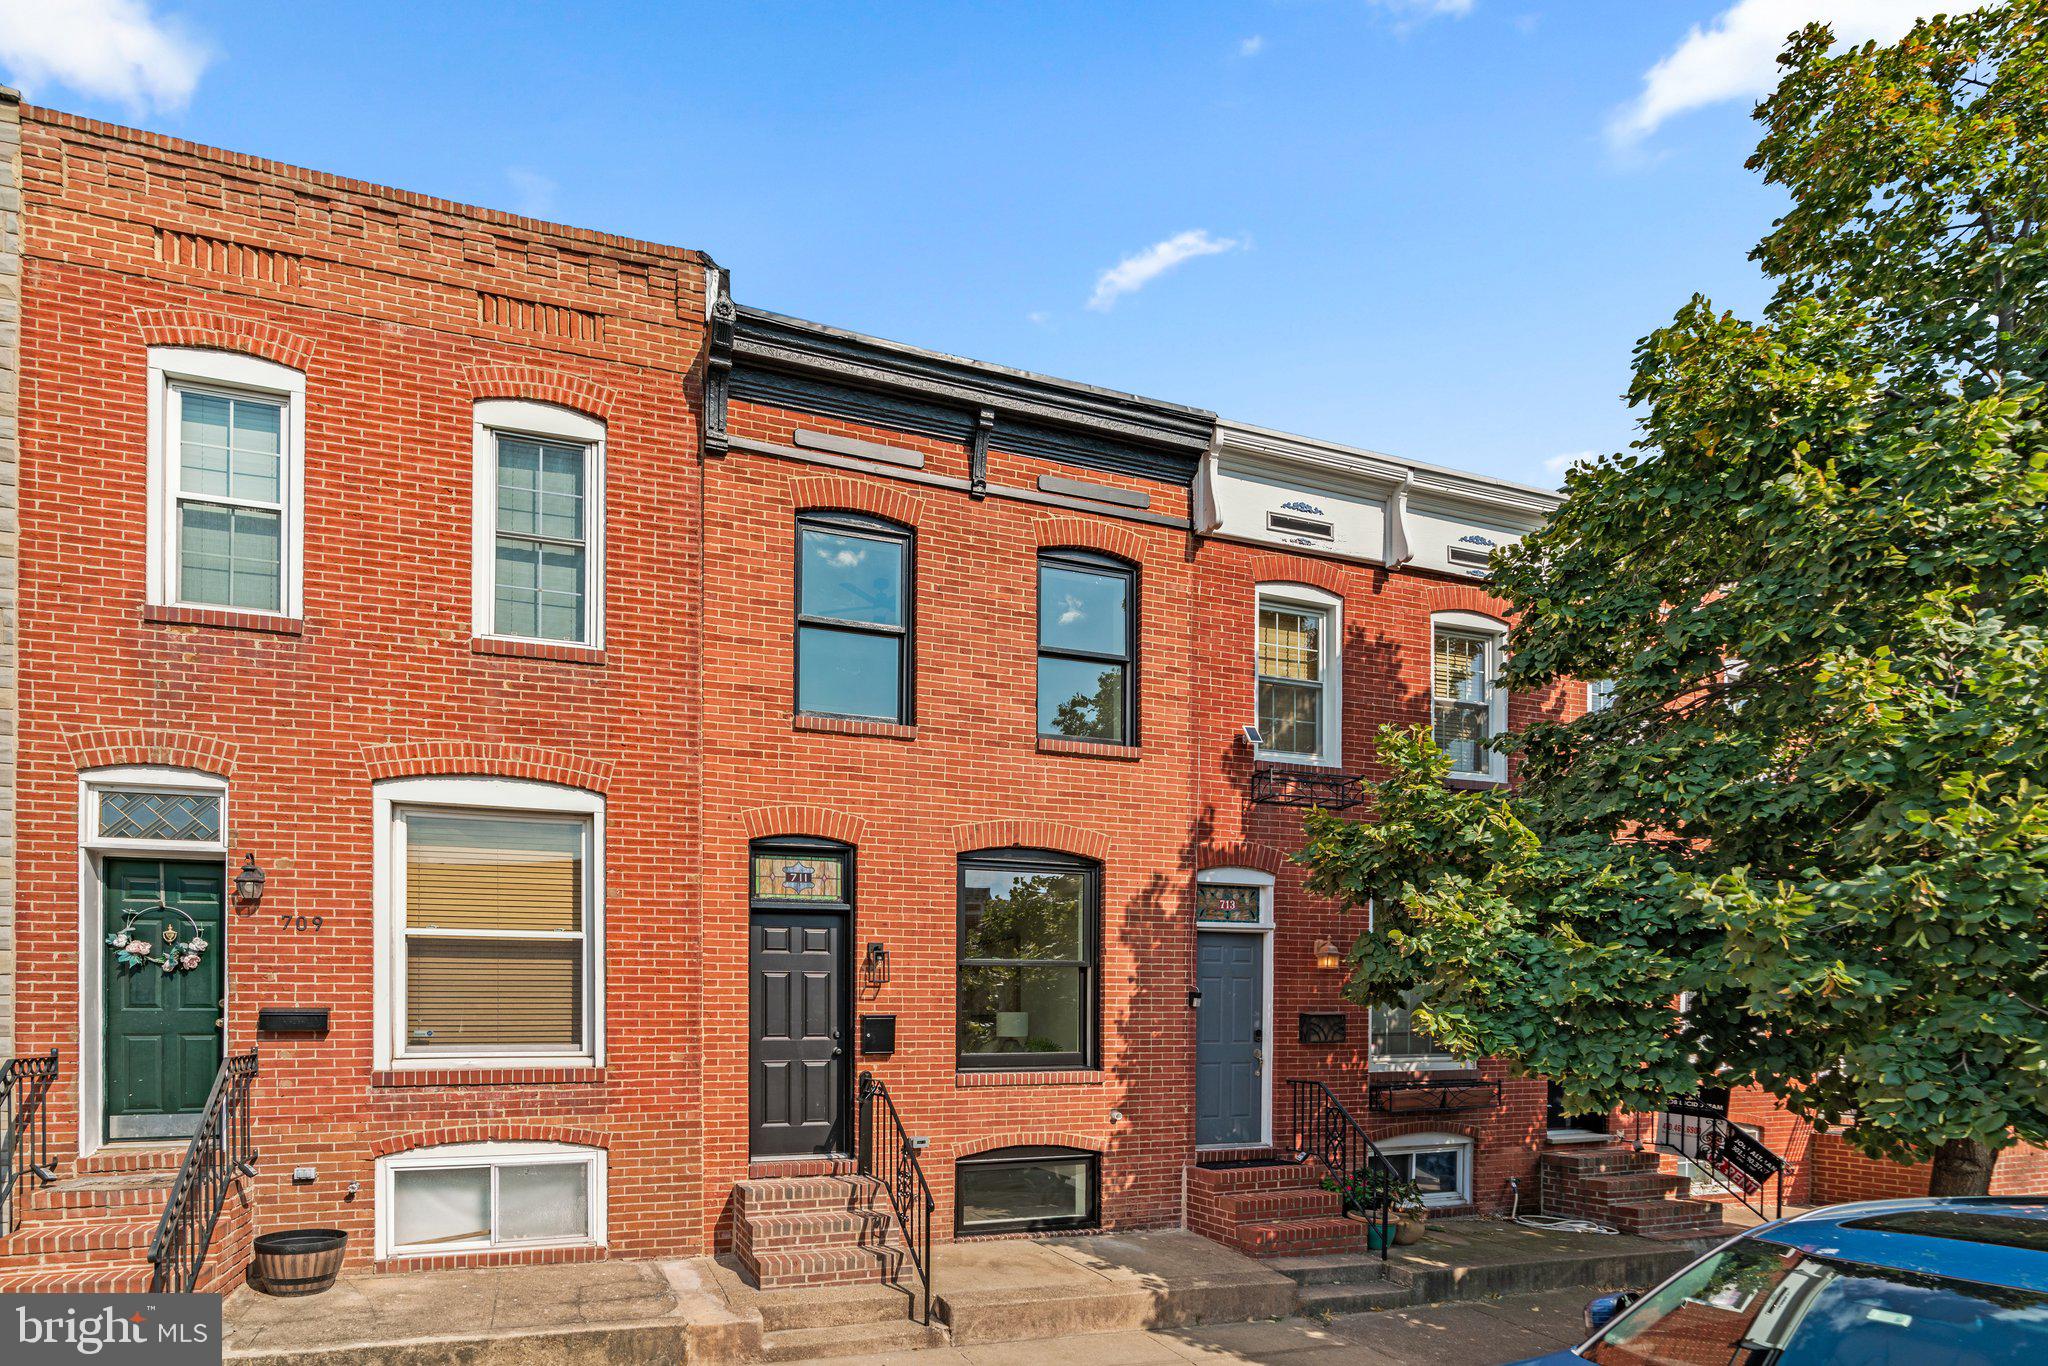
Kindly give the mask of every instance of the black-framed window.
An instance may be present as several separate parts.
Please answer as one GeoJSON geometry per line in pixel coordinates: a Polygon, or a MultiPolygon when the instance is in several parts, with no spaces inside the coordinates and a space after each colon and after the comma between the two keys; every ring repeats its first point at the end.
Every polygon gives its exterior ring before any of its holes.
{"type": "Polygon", "coordinates": [[[1021,1146],[988,1151],[956,1161],[955,1234],[999,1233],[1094,1227],[1099,1221],[1099,1155],[1085,1150],[1047,1146],[1021,1146]]]}
{"type": "Polygon", "coordinates": [[[961,1069],[1076,1069],[1090,1066],[1095,1056],[1098,982],[1100,867],[1089,860],[1046,851],[999,850],[963,856],[959,865],[957,1063],[961,1069]]]}
{"type": "Polygon", "coordinates": [[[1085,551],[1064,549],[1041,552],[1038,564],[1038,648],[1037,731],[1042,736],[1134,744],[1136,740],[1135,679],[1136,572],[1127,562],[1085,551]]]}
{"type": "Polygon", "coordinates": [[[912,710],[913,538],[907,527],[853,513],[821,512],[799,516],[796,583],[796,711],[807,714],[910,723],[912,710]]]}

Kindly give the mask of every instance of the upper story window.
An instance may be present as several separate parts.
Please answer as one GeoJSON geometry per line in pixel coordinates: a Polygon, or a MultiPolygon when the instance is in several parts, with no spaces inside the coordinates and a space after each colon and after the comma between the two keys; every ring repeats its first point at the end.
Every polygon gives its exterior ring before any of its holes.
{"type": "Polygon", "coordinates": [[[546,404],[514,400],[479,401],[475,409],[476,561],[476,630],[479,635],[597,647],[602,644],[603,424],[574,411],[546,404]]]}
{"type": "Polygon", "coordinates": [[[1077,549],[1041,552],[1038,567],[1038,735],[1128,744],[1135,742],[1135,571],[1129,563],[1077,549]]]}
{"type": "Polygon", "coordinates": [[[796,707],[800,713],[909,723],[912,713],[912,540],[909,531],[894,524],[848,513],[811,513],[798,521],[796,707]]]}
{"type": "Polygon", "coordinates": [[[1588,713],[1604,712],[1612,707],[1614,696],[1614,680],[1594,680],[1586,683],[1586,709],[1588,713]]]}
{"type": "Polygon", "coordinates": [[[1506,693],[1498,681],[1507,630],[1501,623],[1470,613],[1446,612],[1433,617],[1432,700],[1434,739],[1451,758],[1453,778],[1501,782],[1507,778],[1507,757],[1491,745],[1506,730],[1506,693]]]}
{"type": "Polygon", "coordinates": [[[1261,588],[1257,603],[1256,698],[1261,757],[1331,765],[1340,762],[1339,705],[1341,678],[1337,653],[1339,603],[1334,597],[1302,586],[1261,588]]]}
{"type": "Polygon", "coordinates": [[[595,1059],[599,1029],[601,933],[601,798],[578,790],[524,781],[484,779],[404,779],[377,785],[380,912],[388,925],[380,945],[380,966],[388,963],[389,1020],[379,1044],[383,1061],[473,1065],[541,1061],[570,1065],[595,1059]]]}
{"type": "Polygon", "coordinates": [[[995,850],[962,857],[959,874],[958,1066],[963,1069],[1015,1068],[1040,1069],[1088,1067],[1094,1057],[1101,870],[1094,863],[1065,854],[1027,850],[995,850]]]}
{"type": "Polygon", "coordinates": [[[151,603],[291,616],[300,614],[304,377],[297,370],[249,356],[191,348],[154,347],[149,350],[150,554],[148,597],[151,603]]]}
{"type": "Polygon", "coordinates": [[[1411,993],[1404,998],[1404,1005],[1393,1007],[1373,1007],[1370,1013],[1371,1057],[1373,1065],[1400,1068],[1436,1069],[1457,1068],[1469,1065],[1468,1060],[1458,1058],[1419,1026],[1414,1017],[1415,995],[1411,993]]]}

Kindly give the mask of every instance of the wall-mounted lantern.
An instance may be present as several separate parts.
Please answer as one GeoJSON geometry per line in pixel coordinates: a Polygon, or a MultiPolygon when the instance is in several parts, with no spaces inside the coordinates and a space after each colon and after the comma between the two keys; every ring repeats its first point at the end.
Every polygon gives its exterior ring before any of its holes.
{"type": "Polygon", "coordinates": [[[267,879],[265,872],[258,866],[252,854],[245,854],[245,863],[234,879],[234,889],[239,900],[253,906],[261,901],[267,879]]]}
{"type": "Polygon", "coordinates": [[[867,944],[862,966],[864,981],[871,986],[878,986],[890,980],[890,954],[883,942],[875,941],[867,944]]]}
{"type": "Polygon", "coordinates": [[[1343,967],[1343,956],[1334,942],[1326,937],[1318,940],[1314,946],[1315,964],[1318,969],[1333,970],[1343,967]]]}

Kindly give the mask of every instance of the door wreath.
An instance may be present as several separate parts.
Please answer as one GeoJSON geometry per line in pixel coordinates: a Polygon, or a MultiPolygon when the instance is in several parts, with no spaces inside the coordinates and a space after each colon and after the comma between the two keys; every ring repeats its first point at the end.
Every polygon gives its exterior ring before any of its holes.
{"type": "Polygon", "coordinates": [[[123,913],[123,928],[106,935],[106,944],[114,950],[115,963],[132,972],[154,963],[165,974],[192,971],[199,966],[209,945],[189,913],[161,902],[154,906],[139,907],[123,913]],[[175,924],[166,924],[160,932],[162,947],[160,954],[148,935],[135,931],[135,921],[153,910],[183,918],[191,933],[182,939],[175,924]]]}

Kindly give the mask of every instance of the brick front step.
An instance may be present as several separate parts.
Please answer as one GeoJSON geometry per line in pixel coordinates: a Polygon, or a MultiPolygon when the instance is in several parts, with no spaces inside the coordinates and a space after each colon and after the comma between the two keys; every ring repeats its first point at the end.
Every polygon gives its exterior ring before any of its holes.
{"type": "Polygon", "coordinates": [[[895,1217],[891,1211],[862,1209],[842,1210],[835,1209],[792,1213],[750,1214],[745,1222],[751,1248],[757,1252],[849,1245],[873,1246],[898,1239],[895,1217]]]}
{"type": "Polygon", "coordinates": [[[136,1217],[136,1211],[151,1209],[161,1212],[176,1178],[173,1170],[100,1174],[71,1177],[46,1186],[30,1186],[22,1203],[25,1210],[40,1219],[98,1218],[112,1211],[121,1211],[125,1217],[136,1217]]]}
{"type": "Polygon", "coordinates": [[[1654,1230],[1670,1233],[1699,1231],[1717,1226],[1721,1221],[1721,1210],[1706,1201],[1645,1199],[1615,1202],[1608,1205],[1604,1221],[1626,1233],[1644,1233],[1654,1230]]]}
{"type": "Polygon", "coordinates": [[[735,1251],[739,1261],[759,1289],[770,1290],[803,1286],[829,1286],[886,1283],[894,1283],[904,1272],[907,1259],[899,1246],[840,1246],[812,1249],[773,1251],[735,1251]]]}
{"type": "Polygon", "coordinates": [[[1216,1198],[1216,1206],[1223,1217],[1233,1223],[1269,1222],[1293,1219],[1342,1217],[1342,1199],[1337,1192],[1314,1187],[1301,1187],[1280,1190],[1222,1194],[1216,1198]]]}
{"type": "Polygon", "coordinates": [[[39,1269],[0,1269],[0,1293],[141,1293],[149,1290],[152,1268],[146,1261],[136,1265],[109,1267],[94,1266],[78,1267],[45,1265],[39,1269]]]}
{"type": "Polygon", "coordinates": [[[82,1176],[118,1173],[154,1172],[175,1173],[182,1163],[189,1145],[187,1141],[181,1140],[173,1144],[109,1145],[75,1163],[72,1174],[82,1176]]]}
{"type": "Polygon", "coordinates": [[[1224,1193],[1314,1187],[1320,1183],[1320,1169],[1313,1164],[1276,1161],[1252,1166],[1218,1167],[1193,1167],[1188,1174],[1191,1187],[1220,1195],[1224,1193]]]}
{"type": "Polygon", "coordinates": [[[1579,1177],[1582,1189],[1608,1200],[1628,1200],[1649,1199],[1679,1194],[1688,1188],[1690,1182],[1679,1176],[1647,1172],[1643,1173],[1596,1173],[1579,1177]]]}
{"type": "Polygon", "coordinates": [[[806,1177],[755,1179],[735,1183],[735,1213],[742,1218],[760,1214],[776,1214],[876,1208],[882,1201],[880,1182],[868,1177],[823,1175],[806,1177]]]}
{"type": "Polygon", "coordinates": [[[10,1264],[7,1259],[19,1256],[48,1257],[106,1249],[145,1249],[154,1236],[159,1220],[152,1218],[120,1218],[49,1220],[27,1224],[10,1237],[0,1238],[0,1265],[10,1264]]]}
{"type": "Polygon", "coordinates": [[[1252,1257],[1280,1257],[1344,1251],[1367,1251],[1369,1244],[1369,1224],[1339,1216],[1252,1222],[1239,1225],[1232,1233],[1231,1245],[1252,1257]]]}

